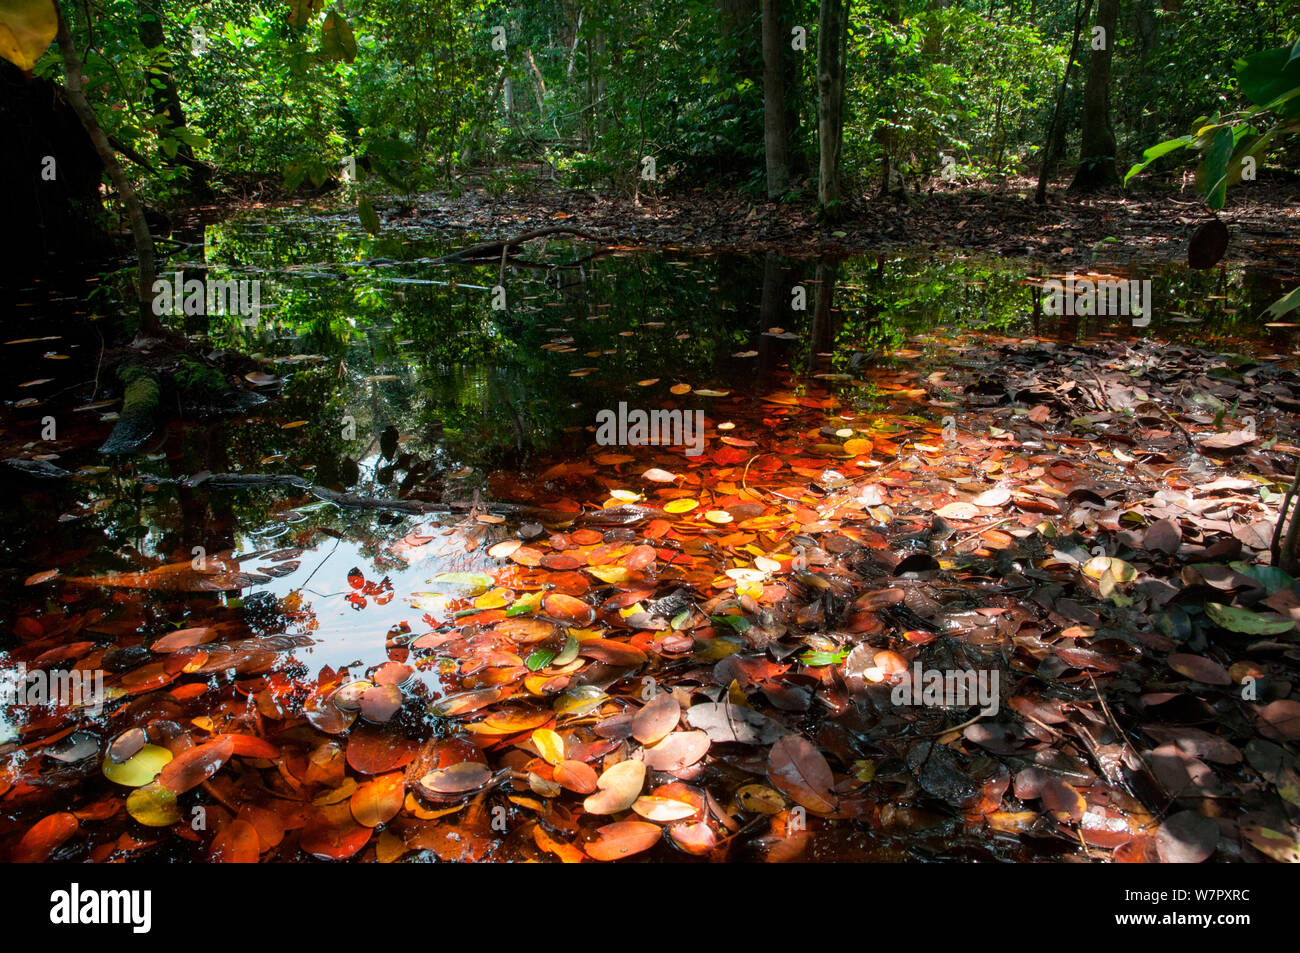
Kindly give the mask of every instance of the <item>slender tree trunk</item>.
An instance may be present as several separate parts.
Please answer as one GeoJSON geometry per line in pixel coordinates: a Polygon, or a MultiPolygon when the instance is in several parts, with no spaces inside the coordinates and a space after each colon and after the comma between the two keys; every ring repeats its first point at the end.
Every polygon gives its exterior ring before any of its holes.
{"type": "Polygon", "coordinates": [[[1118,24],[1120,0],[1099,0],[1095,26],[1104,31],[1094,39],[1089,58],[1089,69],[1084,92],[1080,164],[1071,187],[1071,191],[1090,191],[1119,183],[1116,162],[1116,138],[1111,124],[1109,99],[1111,66],[1118,24]]]}
{"type": "Polygon", "coordinates": [[[788,139],[786,127],[785,90],[785,76],[779,0],[762,0],[762,44],[764,67],[764,137],[766,162],[767,194],[769,199],[778,198],[789,189],[788,139]]]}
{"type": "MultiPolygon", "coordinates": [[[[178,90],[170,71],[154,66],[146,73],[155,112],[162,122],[160,133],[168,133],[187,124],[178,90]]],[[[139,38],[146,48],[153,51],[163,50],[165,41],[162,24],[163,0],[136,0],[139,38]]],[[[202,202],[211,198],[210,178],[211,170],[194,156],[191,146],[182,141],[176,149],[176,163],[187,167],[190,192],[202,202]]]]}
{"type": "Polygon", "coordinates": [[[152,309],[153,292],[152,287],[156,276],[155,251],[142,205],[121,166],[83,91],[82,62],[60,8],[56,2],[55,7],[58,20],[57,40],[64,63],[67,99],[88,135],[124,206],[130,223],[137,257],[137,291],[141,328],[147,334],[157,336],[163,333],[161,322],[152,309]]]}
{"type": "Polygon", "coordinates": [[[1046,190],[1053,163],[1058,131],[1063,129],[1063,107],[1073,65],[1077,55],[1080,31],[1091,10],[1092,0],[1080,0],[1076,0],[1076,10],[1075,23],[1070,49],[1042,153],[1042,158],[1036,192],[1036,204],[1043,204],[1046,199],[1046,190]]]}
{"type": "Polygon", "coordinates": [[[602,138],[608,133],[609,124],[608,83],[607,79],[609,66],[607,62],[606,51],[607,46],[604,31],[597,31],[595,43],[596,97],[597,105],[594,109],[596,116],[596,131],[598,136],[602,138]]]}
{"type": "Polygon", "coordinates": [[[850,0],[821,0],[819,15],[817,46],[819,170],[819,201],[824,211],[832,203],[838,203],[842,199],[841,158],[843,131],[844,89],[847,30],[850,0]]]}
{"type": "Polygon", "coordinates": [[[546,89],[543,76],[535,61],[531,50],[525,50],[524,56],[529,66],[534,83],[534,92],[538,107],[539,119],[545,119],[545,101],[546,89]]]}

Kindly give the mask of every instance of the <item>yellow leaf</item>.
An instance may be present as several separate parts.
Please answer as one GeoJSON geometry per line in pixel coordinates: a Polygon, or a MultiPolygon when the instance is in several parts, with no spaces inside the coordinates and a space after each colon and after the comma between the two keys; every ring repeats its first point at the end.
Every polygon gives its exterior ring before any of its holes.
{"type": "Polygon", "coordinates": [[[177,804],[177,795],[170,789],[155,781],[135,789],[128,795],[126,804],[128,812],[140,824],[150,827],[165,827],[171,825],[182,819],[177,804]]]}
{"type": "Polygon", "coordinates": [[[29,72],[57,35],[57,14],[52,0],[0,0],[0,56],[29,72]]]}
{"type": "Polygon", "coordinates": [[[121,763],[114,762],[111,757],[106,756],[102,765],[102,772],[110,781],[124,786],[136,788],[147,785],[156,778],[164,766],[174,758],[172,752],[165,748],[146,743],[135,755],[121,763]]]}
{"type": "Polygon", "coordinates": [[[565,748],[563,740],[560,735],[552,729],[536,729],[532,734],[531,739],[534,746],[542,758],[552,765],[558,764],[565,759],[565,748]]]}

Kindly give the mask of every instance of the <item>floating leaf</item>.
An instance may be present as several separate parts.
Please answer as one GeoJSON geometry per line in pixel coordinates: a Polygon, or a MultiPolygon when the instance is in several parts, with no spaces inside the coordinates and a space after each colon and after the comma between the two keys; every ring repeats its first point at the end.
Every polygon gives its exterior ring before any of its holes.
{"type": "Polygon", "coordinates": [[[214,775],[234,755],[234,744],[228,737],[189,748],[167,763],[158,776],[159,783],[178,794],[188,791],[214,775]]]}
{"type": "Polygon", "coordinates": [[[12,860],[22,863],[43,863],[49,858],[50,854],[79,830],[79,823],[76,817],[70,813],[62,812],[48,815],[35,823],[24,835],[14,850],[12,860]]]}
{"type": "Polygon", "coordinates": [[[172,752],[160,746],[145,744],[133,755],[120,763],[113,761],[111,756],[106,756],[102,766],[103,775],[116,784],[134,788],[142,787],[152,782],[173,758],[172,752]]]}
{"type": "Polygon", "coordinates": [[[179,821],[181,817],[176,793],[155,781],[135,789],[128,795],[126,803],[127,811],[137,822],[150,827],[167,827],[179,821]]]}
{"type": "Polygon", "coordinates": [[[257,863],[259,858],[260,842],[257,831],[254,826],[246,821],[237,819],[224,826],[217,834],[213,841],[209,859],[215,863],[257,863]]]}
{"type": "Polygon", "coordinates": [[[556,765],[565,760],[565,745],[562,737],[552,729],[539,728],[532,733],[531,738],[532,743],[542,758],[552,765],[556,765]]]}
{"type": "Polygon", "coordinates": [[[640,795],[645,779],[646,765],[640,760],[631,759],[615,764],[604,772],[597,781],[598,791],[584,800],[584,807],[587,812],[593,814],[614,814],[629,809],[640,795]]]}
{"type": "Polygon", "coordinates": [[[350,798],[350,809],[357,822],[364,826],[373,828],[386,823],[398,814],[402,807],[405,794],[405,784],[403,775],[399,772],[392,772],[371,779],[361,784],[350,798]]]}
{"type": "Polygon", "coordinates": [[[621,859],[644,851],[655,845],[662,837],[662,828],[655,824],[639,821],[627,821],[610,824],[596,830],[596,839],[584,845],[588,855],[597,860],[610,861],[621,859]]]}
{"type": "Polygon", "coordinates": [[[653,745],[675,729],[680,719],[680,705],[670,692],[658,692],[648,703],[633,716],[631,723],[633,737],[644,745],[653,745]]]}
{"type": "Polygon", "coordinates": [[[830,789],[833,784],[833,774],[823,755],[800,734],[788,734],[774,744],[769,754],[768,773],[774,785],[808,810],[821,815],[834,812],[836,804],[830,789]]]}
{"type": "Polygon", "coordinates": [[[706,731],[677,731],[670,734],[657,744],[645,750],[644,757],[646,766],[654,770],[676,773],[698,762],[708,752],[711,741],[706,731]]]}

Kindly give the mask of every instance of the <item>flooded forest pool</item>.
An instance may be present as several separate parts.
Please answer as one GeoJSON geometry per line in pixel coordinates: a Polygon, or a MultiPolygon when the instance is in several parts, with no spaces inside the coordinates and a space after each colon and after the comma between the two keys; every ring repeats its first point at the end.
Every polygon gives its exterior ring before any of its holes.
{"type": "MultiPolygon", "coordinates": [[[[1183,546],[1234,536],[1252,552],[1283,483],[1260,456],[1294,442],[1293,330],[1258,317],[1286,288],[1277,275],[1242,265],[1196,272],[1176,263],[1124,262],[1104,243],[1076,270],[1152,280],[1151,320],[1044,314],[1041,264],[920,252],[832,260],[776,254],[602,248],[553,238],[493,262],[443,263],[464,242],[397,226],[372,239],[347,218],[299,207],[258,211],[214,226],[176,258],[183,277],[260,280],[260,317],[178,315],[174,326],[255,359],[239,406],[196,364],[140,455],[116,459],[97,453],[122,408],[120,382],[96,379],[95,299],[39,298],[7,304],[4,386],[8,492],[0,527],[4,669],[11,684],[34,673],[103,673],[101,702],[9,704],[0,713],[0,850],[13,859],[704,860],[1107,859],[1150,852],[1165,799],[1142,789],[1147,773],[1125,749],[1159,750],[1163,735],[1138,735],[1159,690],[1205,706],[1198,688],[1163,667],[1164,652],[1205,649],[1205,614],[1155,590],[1164,563],[1142,531],[1191,512],[1183,546]],[[1001,713],[891,702],[893,675],[919,665],[999,673],[1001,713]],[[597,414],[624,410],[702,412],[703,448],[597,443],[597,414]],[[1219,511],[1182,506],[1180,496],[1217,479],[1237,480],[1219,511]],[[1251,433],[1227,455],[1194,449],[1186,430],[1251,433]],[[1102,712],[1100,682],[1120,714],[1127,740],[1102,712]],[[1174,426],[1150,408],[1163,394],[1179,409],[1174,426]]],[[[1155,720],[1214,731],[1214,714],[1199,710],[1155,720]]]]}

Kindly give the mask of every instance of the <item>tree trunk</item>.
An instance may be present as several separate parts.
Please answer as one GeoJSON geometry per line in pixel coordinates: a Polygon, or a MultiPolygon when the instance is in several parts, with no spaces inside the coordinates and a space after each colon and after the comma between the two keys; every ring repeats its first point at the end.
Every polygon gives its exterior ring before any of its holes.
{"type": "Polygon", "coordinates": [[[1116,138],[1111,124],[1109,101],[1111,64],[1116,41],[1120,0],[1099,0],[1095,25],[1105,31],[1093,43],[1104,42],[1104,47],[1090,50],[1089,67],[1084,94],[1080,164],[1070,191],[1091,191],[1119,183],[1116,162],[1116,138]]]}
{"type": "Polygon", "coordinates": [[[789,188],[788,144],[785,101],[785,76],[779,0],[762,0],[762,44],[764,67],[764,137],[766,162],[767,194],[769,199],[780,198],[789,188]]]}
{"type": "Polygon", "coordinates": [[[1076,0],[1076,16],[1071,45],[1043,149],[1036,195],[1036,204],[1044,204],[1046,197],[1046,190],[1057,147],[1058,135],[1063,129],[1063,109],[1065,97],[1077,51],[1080,31],[1091,9],[1092,0],[1081,0],[1076,0]]]}
{"type": "Polygon", "coordinates": [[[64,63],[67,100],[79,118],[104,166],[125,208],[131,227],[138,261],[137,274],[137,291],[141,328],[147,334],[159,337],[163,332],[161,321],[152,309],[153,293],[152,288],[155,278],[155,250],[141,203],[120,164],[83,92],[82,62],[57,2],[55,6],[58,22],[57,40],[64,63]]]}
{"type": "MultiPolygon", "coordinates": [[[[146,78],[150,87],[154,111],[161,120],[160,136],[187,125],[179,93],[169,70],[155,67],[147,71],[146,78]]],[[[162,0],[149,0],[150,5],[146,5],[145,0],[136,0],[139,39],[148,50],[159,50],[164,47],[165,39],[162,24],[162,0]]],[[[188,169],[189,187],[193,197],[201,201],[208,201],[212,195],[209,182],[211,171],[208,166],[196,158],[190,144],[180,141],[176,153],[176,162],[188,169]]]]}
{"type": "Polygon", "coordinates": [[[817,285],[809,339],[809,369],[817,366],[820,354],[832,350],[835,335],[832,327],[831,312],[836,281],[838,274],[839,259],[823,259],[817,262],[815,274],[817,285]]]}
{"type": "Polygon", "coordinates": [[[838,203],[842,197],[840,173],[843,130],[844,84],[848,18],[850,0],[821,0],[819,15],[817,46],[819,173],[819,202],[825,212],[831,203],[838,203]]]}
{"type": "Polygon", "coordinates": [[[595,61],[594,68],[598,71],[596,75],[596,100],[598,104],[594,109],[596,121],[596,130],[598,137],[603,138],[607,135],[609,127],[608,83],[607,79],[609,68],[606,55],[606,38],[603,31],[597,31],[595,45],[595,61]]]}

